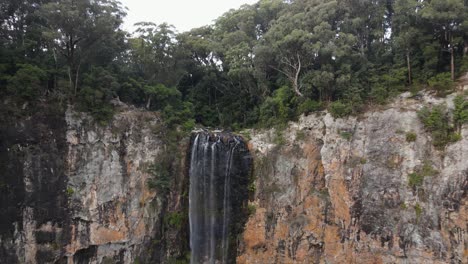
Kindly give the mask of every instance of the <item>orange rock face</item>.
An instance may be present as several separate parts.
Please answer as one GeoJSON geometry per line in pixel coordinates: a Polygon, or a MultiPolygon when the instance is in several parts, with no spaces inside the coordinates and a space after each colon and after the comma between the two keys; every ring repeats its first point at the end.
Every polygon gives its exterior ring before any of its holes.
{"type": "MultiPolygon", "coordinates": [[[[406,100],[403,104],[409,108],[402,112],[392,109],[369,114],[361,119],[335,120],[329,116],[307,117],[283,131],[286,143],[278,147],[271,141],[275,132],[270,130],[253,134],[250,146],[255,162],[254,168],[256,191],[255,198],[249,202],[257,208],[250,217],[241,238],[237,263],[257,263],[468,263],[468,163],[468,138],[446,148],[445,152],[434,151],[430,138],[418,123],[417,114],[410,108],[415,106],[415,101],[406,100]],[[424,164],[429,164],[437,173],[432,176],[426,176],[418,186],[412,188],[408,183],[410,173],[419,173],[424,164]],[[418,133],[418,143],[407,142],[401,132],[409,129],[418,133]],[[351,138],[343,138],[340,131],[353,131],[351,138]],[[302,141],[295,138],[299,130],[306,135],[302,141]]],[[[466,125],[461,134],[468,136],[466,125]]]]}

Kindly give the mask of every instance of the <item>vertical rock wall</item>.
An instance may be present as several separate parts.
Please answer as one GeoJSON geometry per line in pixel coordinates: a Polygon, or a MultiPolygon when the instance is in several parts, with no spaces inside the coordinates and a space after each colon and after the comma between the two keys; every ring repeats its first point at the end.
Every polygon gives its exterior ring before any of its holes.
{"type": "Polygon", "coordinates": [[[149,176],[148,167],[157,160],[159,154],[162,150],[163,144],[152,132],[152,128],[158,125],[158,119],[154,114],[134,110],[119,113],[114,118],[111,124],[103,128],[93,123],[89,118],[72,111],[66,112],[67,130],[66,136],[68,145],[66,158],[67,178],[67,194],[69,198],[69,210],[71,237],[70,241],[65,247],[65,255],[69,258],[75,258],[79,255],[86,253],[92,255],[88,261],[99,263],[106,259],[121,263],[132,263],[141,252],[143,243],[150,238],[157,222],[163,206],[161,198],[153,191],[148,188],[147,184],[149,176]],[[94,252],[88,253],[89,249],[94,252]]]}
{"type": "MultiPolygon", "coordinates": [[[[163,246],[153,243],[154,237],[161,236],[162,214],[167,208],[166,198],[147,187],[149,177],[148,166],[158,161],[164,145],[155,133],[162,126],[156,114],[129,108],[124,109],[116,115],[110,124],[103,126],[96,124],[89,116],[69,110],[65,113],[54,113],[52,108],[43,107],[34,115],[27,117],[13,117],[0,125],[0,207],[0,263],[132,263],[138,258],[152,255],[152,251],[163,246]]],[[[153,259],[166,257],[162,254],[153,259]]],[[[175,191],[177,197],[182,195],[175,191]]]]}
{"type": "Polygon", "coordinates": [[[243,235],[243,246],[239,254],[238,263],[468,263],[468,198],[468,125],[464,126],[461,131],[462,140],[448,145],[443,151],[433,148],[431,136],[426,132],[417,115],[417,111],[425,105],[445,103],[449,107],[453,107],[451,95],[446,99],[435,99],[429,96],[413,99],[403,96],[393,104],[383,109],[367,113],[363,116],[344,119],[334,119],[326,113],[304,117],[297,123],[292,123],[282,134],[274,130],[260,132],[252,131],[251,150],[255,155],[256,196],[250,203],[257,208],[249,220],[243,235]],[[429,167],[432,173],[415,186],[408,183],[411,175],[429,167]],[[408,132],[416,134],[416,141],[405,140],[408,132]]]}
{"type": "MultiPolygon", "coordinates": [[[[439,100],[426,95],[415,99],[403,96],[389,106],[357,117],[334,119],[326,113],[304,117],[281,132],[275,130],[251,131],[250,150],[254,157],[254,181],[247,188],[252,195],[248,209],[250,217],[241,236],[229,238],[239,244],[237,263],[468,263],[467,233],[468,211],[468,125],[462,127],[460,140],[440,150],[433,148],[431,135],[425,131],[416,113],[425,105],[445,103],[451,109],[453,96],[439,100]],[[409,184],[411,177],[423,170],[431,170],[418,184],[409,184]],[[410,132],[416,135],[414,142],[405,138],[410,132]]],[[[168,150],[157,114],[124,107],[106,127],[95,124],[89,116],[69,110],[64,114],[44,106],[34,114],[23,116],[8,115],[0,125],[0,245],[0,263],[132,263],[136,260],[142,263],[169,263],[188,260],[188,163],[188,140],[180,142],[178,162],[174,161],[169,188],[165,193],[148,187],[148,182],[156,176],[147,172],[150,165],[163,161],[168,150]]],[[[234,219],[236,231],[243,229],[244,221],[234,219]]],[[[244,193],[245,183],[236,190],[244,193]]],[[[235,251],[228,258],[234,260],[235,251]]]]}
{"type": "Polygon", "coordinates": [[[14,115],[7,116],[2,113],[3,120],[0,124],[0,246],[0,263],[46,263],[55,259],[59,251],[58,244],[67,239],[68,235],[63,229],[68,220],[68,200],[65,194],[67,183],[64,164],[66,163],[67,145],[65,137],[67,126],[63,115],[46,109],[46,114],[37,113],[27,118],[22,119],[14,115]]]}

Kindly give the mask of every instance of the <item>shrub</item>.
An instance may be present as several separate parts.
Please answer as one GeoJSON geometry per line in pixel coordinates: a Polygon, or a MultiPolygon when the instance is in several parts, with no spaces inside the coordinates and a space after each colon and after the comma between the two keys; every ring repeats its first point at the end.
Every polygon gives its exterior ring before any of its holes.
{"type": "Polygon", "coordinates": [[[335,118],[342,118],[351,115],[352,111],[352,107],[348,104],[346,104],[340,101],[335,101],[330,104],[329,107],[330,114],[335,118]]]}
{"type": "Polygon", "coordinates": [[[248,207],[248,212],[249,216],[251,216],[255,214],[256,212],[256,206],[254,204],[250,204],[249,202],[248,207]]]}
{"type": "Polygon", "coordinates": [[[168,192],[169,190],[170,185],[170,181],[171,165],[169,160],[165,161],[163,158],[163,162],[159,163],[155,163],[150,165],[147,171],[153,176],[150,180],[148,180],[147,184],[149,189],[155,189],[159,192],[160,192],[164,194],[168,192]]]}
{"type": "Polygon", "coordinates": [[[302,114],[306,114],[307,115],[310,113],[314,112],[319,111],[322,109],[322,105],[321,103],[310,99],[306,99],[305,101],[298,105],[297,111],[298,115],[302,114]]]}
{"type": "Polygon", "coordinates": [[[418,218],[422,215],[423,211],[423,210],[419,203],[417,203],[414,207],[417,218],[418,218]]]}
{"type": "Polygon", "coordinates": [[[42,83],[46,77],[46,72],[36,66],[28,64],[21,64],[19,70],[11,77],[7,77],[7,91],[11,94],[15,95],[23,99],[28,100],[33,99],[39,96],[42,88],[42,83]]]}
{"type": "Polygon", "coordinates": [[[68,196],[70,196],[74,194],[74,189],[71,187],[67,187],[66,192],[68,196]]]}
{"type": "Polygon", "coordinates": [[[352,133],[348,131],[341,131],[340,134],[340,136],[344,139],[349,141],[352,137],[352,133]]]}
{"type": "Polygon", "coordinates": [[[442,105],[438,105],[430,109],[425,107],[418,112],[418,116],[423,123],[426,129],[431,132],[433,140],[433,144],[436,148],[441,149],[446,145],[451,142],[455,139],[457,139],[453,137],[454,130],[450,123],[449,116],[446,107],[442,105]]]}
{"type": "Polygon", "coordinates": [[[386,103],[388,97],[388,93],[386,88],[381,85],[376,85],[374,86],[373,86],[370,92],[370,98],[372,98],[376,103],[381,104],[382,104],[386,103]]]}
{"type": "Polygon", "coordinates": [[[412,142],[416,141],[417,135],[413,132],[410,132],[406,133],[406,141],[408,142],[412,142]]]}
{"type": "Polygon", "coordinates": [[[447,72],[445,73],[441,73],[434,76],[429,79],[428,82],[429,86],[436,91],[438,95],[444,95],[448,92],[453,90],[454,86],[455,86],[453,81],[451,79],[451,73],[447,72]]]}
{"type": "Polygon", "coordinates": [[[459,130],[463,124],[468,123],[468,102],[464,97],[459,95],[455,97],[454,102],[454,107],[455,107],[453,115],[454,115],[454,121],[455,125],[459,130]]]}
{"type": "Polygon", "coordinates": [[[461,140],[462,139],[462,135],[459,133],[452,133],[450,136],[449,141],[452,142],[456,142],[461,140]]]}
{"type": "Polygon", "coordinates": [[[420,174],[416,173],[410,173],[408,176],[408,185],[413,188],[421,186],[423,182],[424,177],[420,174]]]}
{"type": "Polygon", "coordinates": [[[283,86],[275,91],[272,97],[268,97],[261,105],[259,109],[260,114],[259,117],[259,122],[261,126],[266,127],[271,127],[277,125],[282,125],[286,124],[289,119],[294,115],[291,105],[291,100],[293,99],[293,95],[290,88],[286,86],[283,86]]]}
{"type": "Polygon", "coordinates": [[[425,161],[422,167],[418,168],[414,173],[410,173],[408,176],[408,185],[414,189],[422,185],[424,180],[424,177],[433,176],[439,173],[438,171],[434,169],[430,163],[430,161],[425,161]]]}
{"type": "Polygon", "coordinates": [[[273,143],[277,145],[277,146],[281,146],[285,144],[286,142],[286,141],[283,134],[283,130],[280,128],[276,128],[275,131],[274,140],[273,138],[273,143]]]}
{"type": "Polygon", "coordinates": [[[167,213],[164,219],[164,220],[166,224],[167,225],[171,227],[176,227],[174,228],[180,229],[183,225],[185,221],[186,218],[182,212],[171,212],[167,213]]]}
{"type": "Polygon", "coordinates": [[[428,176],[433,176],[439,173],[438,171],[433,168],[429,161],[425,161],[422,167],[419,171],[420,173],[423,177],[428,176]]]}
{"type": "Polygon", "coordinates": [[[296,133],[296,140],[299,141],[303,141],[305,139],[306,135],[304,131],[302,130],[298,130],[296,133]]]}

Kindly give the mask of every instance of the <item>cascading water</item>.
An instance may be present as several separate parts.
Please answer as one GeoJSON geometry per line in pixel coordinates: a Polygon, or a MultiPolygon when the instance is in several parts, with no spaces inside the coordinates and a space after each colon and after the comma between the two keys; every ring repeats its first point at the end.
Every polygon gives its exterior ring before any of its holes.
{"type": "Polygon", "coordinates": [[[248,197],[247,186],[251,163],[251,158],[246,145],[240,137],[225,132],[213,133],[204,131],[194,135],[192,142],[190,169],[189,174],[190,178],[189,201],[190,236],[191,258],[191,264],[207,263],[214,264],[235,263],[235,255],[231,256],[233,251],[235,254],[236,245],[231,240],[233,234],[242,224],[242,217],[248,197]]]}

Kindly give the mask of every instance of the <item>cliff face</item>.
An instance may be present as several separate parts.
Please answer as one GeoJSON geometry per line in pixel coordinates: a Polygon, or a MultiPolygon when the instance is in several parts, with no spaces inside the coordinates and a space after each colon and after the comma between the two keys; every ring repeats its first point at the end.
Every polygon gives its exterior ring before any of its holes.
{"type": "Polygon", "coordinates": [[[142,250],[142,246],[152,233],[161,211],[162,203],[156,193],[149,190],[147,183],[149,176],[147,170],[150,164],[154,163],[162,149],[162,142],[151,132],[151,127],[157,125],[158,119],[151,113],[135,111],[122,112],[113,119],[112,123],[104,128],[91,124],[90,120],[69,110],[66,114],[67,130],[66,135],[68,146],[65,165],[68,182],[66,192],[69,197],[70,237],[69,243],[65,247],[66,255],[75,257],[83,252],[93,255],[88,261],[94,261],[100,264],[105,258],[123,263],[131,263],[142,250]]]}
{"type": "Polygon", "coordinates": [[[333,119],[329,114],[313,115],[301,118],[299,122],[290,124],[285,131],[251,131],[250,149],[254,155],[255,167],[254,172],[256,193],[249,206],[257,208],[249,219],[242,237],[242,245],[239,249],[238,263],[468,263],[468,198],[468,125],[461,129],[462,139],[440,151],[433,147],[431,136],[425,130],[416,113],[423,105],[445,103],[452,108],[453,95],[443,100],[425,96],[416,100],[403,95],[394,103],[378,111],[369,112],[357,118],[333,119]],[[405,139],[408,132],[416,134],[415,141],[405,139]],[[415,183],[414,175],[426,175],[415,183]]]}
{"type": "MultiPolygon", "coordinates": [[[[49,114],[51,109],[44,109],[29,118],[13,118],[1,125],[0,169],[3,175],[1,179],[0,246],[0,262],[5,263],[131,263],[144,254],[150,256],[156,248],[161,247],[152,241],[153,237],[161,237],[162,212],[167,206],[162,196],[147,187],[149,165],[157,161],[164,145],[153,132],[160,124],[158,117],[153,113],[130,109],[118,113],[108,126],[96,125],[89,116],[69,110],[65,113],[49,114]]],[[[182,196],[174,190],[175,196],[182,196]]]]}
{"type": "MultiPolygon", "coordinates": [[[[253,176],[247,190],[251,193],[248,209],[250,216],[243,233],[229,238],[239,244],[237,263],[468,263],[468,224],[468,125],[461,127],[461,140],[447,145],[442,151],[433,147],[431,135],[426,132],[416,113],[425,105],[444,103],[453,108],[453,95],[441,100],[424,95],[416,100],[402,95],[398,100],[384,108],[356,117],[336,120],[326,113],[303,117],[285,130],[250,131],[249,149],[253,157],[253,176]]],[[[188,232],[188,190],[189,139],[183,140],[177,150],[165,140],[164,129],[156,114],[122,106],[110,124],[103,126],[95,124],[89,116],[69,110],[62,114],[46,107],[27,117],[9,117],[0,125],[0,263],[6,263],[161,263],[186,262],[189,243],[188,232]],[[171,161],[169,182],[157,187],[163,180],[149,170],[155,164],[167,164],[167,156],[175,153],[178,158],[171,161]],[[157,188],[149,188],[152,181],[157,188]]]]}

